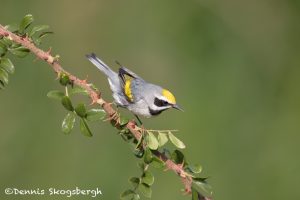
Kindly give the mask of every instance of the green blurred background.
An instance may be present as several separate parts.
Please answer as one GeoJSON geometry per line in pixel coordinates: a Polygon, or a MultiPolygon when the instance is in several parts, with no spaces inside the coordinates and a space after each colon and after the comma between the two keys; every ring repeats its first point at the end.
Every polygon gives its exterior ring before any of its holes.
{"type": "MultiPolygon", "coordinates": [[[[183,151],[191,162],[203,164],[204,169],[203,176],[211,177],[209,181],[213,187],[215,199],[229,200],[234,199],[250,200],[255,199],[299,199],[300,160],[298,156],[300,149],[300,94],[299,90],[300,78],[300,25],[300,3],[296,0],[275,1],[267,0],[242,1],[192,0],[188,1],[172,0],[151,0],[72,1],[70,0],[34,1],[1,0],[0,24],[18,23],[24,15],[30,13],[34,15],[36,24],[48,24],[55,33],[46,39],[42,46],[45,50],[51,46],[54,54],[59,54],[61,63],[66,69],[82,78],[86,77],[102,90],[105,99],[112,100],[107,81],[103,75],[85,59],[84,54],[94,52],[115,69],[114,59],[119,61],[147,80],[164,86],[173,92],[186,112],[169,111],[156,118],[144,120],[146,128],[165,129],[180,129],[179,137],[186,143],[187,149],[183,151]]],[[[97,123],[92,125],[94,137],[86,138],[80,134],[78,126],[70,136],[63,135],[60,129],[62,120],[66,112],[60,104],[46,97],[48,90],[61,89],[51,69],[44,62],[35,61],[33,55],[23,59],[15,59],[16,73],[10,77],[10,83],[6,89],[0,92],[0,122],[1,126],[0,143],[0,199],[67,199],[62,196],[8,196],[4,194],[5,187],[15,187],[21,189],[29,189],[54,187],[65,189],[71,189],[76,186],[88,189],[99,187],[104,194],[98,199],[118,199],[119,193],[129,186],[127,178],[140,173],[136,166],[137,159],[131,154],[132,150],[116,133],[108,123],[97,123]]],[[[182,185],[177,177],[171,172],[163,172],[153,169],[156,179],[153,188],[153,199],[191,199],[187,196],[181,196],[182,185]]],[[[80,195],[71,199],[90,199],[80,195]]],[[[121,112],[131,117],[127,111],[121,112]]]]}

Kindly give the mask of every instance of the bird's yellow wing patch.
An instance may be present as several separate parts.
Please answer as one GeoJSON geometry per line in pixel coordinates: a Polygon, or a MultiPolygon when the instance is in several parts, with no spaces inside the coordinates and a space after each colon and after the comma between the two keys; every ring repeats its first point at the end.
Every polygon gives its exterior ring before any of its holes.
{"type": "Polygon", "coordinates": [[[174,104],[176,104],[176,101],[174,95],[169,91],[165,89],[163,89],[162,94],[165,98],[166,97],[169,102],[169,103],[174,104]]]}
{"type": "Polygon", "coordinates": [[[124,90],[125,94],[130,101],[133,101],[133,97],[131,89],[131,80],[133,79],[128,79],[125,81],[124,90]]]}

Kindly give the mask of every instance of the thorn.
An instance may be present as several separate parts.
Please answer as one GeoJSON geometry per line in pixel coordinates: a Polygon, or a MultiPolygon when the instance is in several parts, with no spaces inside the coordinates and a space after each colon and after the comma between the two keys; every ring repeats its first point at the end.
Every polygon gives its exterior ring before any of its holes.
{"type": "Polygon", "coordinates": [[[184,164],[184,160],[181,164],[178,164],[179,168],[183,169],[184,164]]]}
{"type": "Polygon", "coordinates": [[[86,75],[86,78],[81,81],[82,83],[88,85],[87,78],[88,80],[88,75],[86,75]]]}
{"type": "Polygon", "coordinates": [[[92,102],[89,104],[90,106],[96,104],[97,102],[97,100],[92,99],[92,102]]]}
{"type": "Polygon", "coordinates": [[[49,47],[48,51],[46,52],[49,56],[51,54],[52,48],[53,47],[49,47]]]}

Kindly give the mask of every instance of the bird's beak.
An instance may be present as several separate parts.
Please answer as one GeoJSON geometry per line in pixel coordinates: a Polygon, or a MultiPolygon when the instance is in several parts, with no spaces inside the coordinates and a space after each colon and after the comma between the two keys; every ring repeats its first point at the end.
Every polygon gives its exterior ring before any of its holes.
{"type": "Polygon", "coordinates": [[[176,109],[184,112],[184,110],[183,109],[178,106],[180,105],[175,104],[171,106],[176,109]]]}

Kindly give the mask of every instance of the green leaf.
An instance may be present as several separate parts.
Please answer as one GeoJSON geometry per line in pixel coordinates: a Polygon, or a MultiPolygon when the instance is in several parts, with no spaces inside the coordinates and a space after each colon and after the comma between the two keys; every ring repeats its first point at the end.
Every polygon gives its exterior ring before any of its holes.
{"type": "Polygon", "coordinates": [[[127,199],[132,198],[132,195],[133,197],[136,193],[132,190],[129,189],[123,192],[122,193],[120,196],[121,199],[127,199]]]}
{"type": "Polygon", "coordinates": [[[64,73],[61,73],[60,76],[60,80],[59,81],[61,85],[65,86],[69,84],[70,83],[70,79],[68,75],[64,73]]]}
{"type": "Polygon", "coordinates": [[[85,88],[77,87],[75,87],[71,89],[69,93],[71,95],[78,94],[89,95],[87,91],[88,90],[83,89],[85,88]]]}
{"type": "Polygon", "coordinates": [[[152,192],[152,191],[149,185],[148,185],[144,183],[143,183],[141,184],[140,184],[138,188],[142,195],[143,194],[145,197],[150,198],[151,198],[152,192]]]}
{"type": "Polygon", "coordinates": [[[142,177],[142,182],[148,184],[146,185],[150,185],[151,186],[154,182],[154,177],[151,172],[147,171],[145,172],[144,173],[142,177]]]}
{"type": "Polygon", "coordinates": [[[90,121],[94,121],[103,120],[105,118],[106,114],[106,112],[102,109],[91,109],[87,111],[86,116],[87,120],[90,121]]]}
{"type": "Polygon", "coordinates": [[[120,118],[120,126],[124,126],[130,121],[128,119],[122,116],[120,118]]]}
{"type": "Polygon", "coordinates": [[[63,133],[68,134],[70,133],[74,126],[75,122],[75,114],[73,112],[69,112],[64,119],[62,125],[62,129],[63,133]]]}
{"type": "Polygon", "coordinates": [[[154,168],[158,168],[159,169],[164,167],[165,165],[165,163],[163,161],[156,157],[153,157],[152,160],[151,164],[154,168]]]}
{"type": "Polygon", "coordinates": [[[177,150],[176,150],[171,154],[171,158],[176,164],[180,164],[184,163],[185,160],[184,155],[181,151],[177,150]]]}
{"type": "Polygon", "coordinates": [[[8,84],[8,74],[4,69],[0,68],[0,82],[1,80],[4,84],[8,84]]]}
{"type": "Polygon", "coordinates": [[[139,194],[134,194],[132,198],[130,199],[133,200],[139,200],[140,198],[139,194]]]}
{"type": "Polygon", "coordinates": [[[68,96],[64,96],[61,98],[61,102],[62,104],[66,109],[70,111],[74,111],[74,109],[71,102],[70,98],[68,96]]]}
{"type": "MultiPolygon", "coordinates": [[[[7,51],[7,48],[5,44],[4,46],[4,44],[0,42],[0,57],[4,55],[7,51]]],[[[1,41],[1,40],[0,39],[0,41],[1,41]]]]}
{"type": "Polygon", "coordinates": [[[145,149],[144,157],[144,161],[147,165],[148,164],[152,162],[152,158],[153,158],[151,150],[148,148],[145,149]]]}
{"type": "Polygon", "coordinates": [[[80,118],[80,130],[82,134],[88,137],[92,137],[92,133],[91,132],[86,121],[84,120],[86,119],[80,118]]]}
{"type": "Polygon", "coordinates": [[[158,142],[160,147],[161,147],[167,143],[168,139],[167,135],[164,133],[159,132],[158,135],[158,142]]]}
{"type": "Polygon", "coordinates": [[[19,27],[19,25],[15,24],[8,24],[10,25],[6,25],[5,27],[8,31],[13,32],[14,32],[18,31],[19,27]]]}
{"type": "Polygon", "coordinates": [[[1,44],[7,46],[5,47],[10,47],[13,43],[11,40],[6,37],[3,37],[0,41],[1,44]]]}
{"type": "Polygon", "coordinates": [[[16,48],[12,48],[8,50],[14,55],[18,57],[22,58],[26,56],[27,56],[30,51],[30,50],[22,46],[20,46],[16,48]]]}
{"type": "MultiPolygon", "coordinates": [[[[134,155],[138,158],[142,158],[144,154],[144,153],[143,149],[135,149],[134,151],[134,155]]],[[[129,139],[127,135],[125,141],[128,141],[129,139]]]]}
{"type": "Polygon", "coordinates": [[[29,35],[31,37],[36,33],[40,31],[42,31],[47,29],[50,27],[47,25],[36,25],[38,26],[34,26],[30,32],[29,35]]]}
{"type": "Polygon", "coordinates": [[[81,103],[77,105],[75,109],[76,114],[82,118],[86,117],[86,109],[84,104],[82,103],[81,103]]]}
{"type": "Polygon", "coordinates": [[[148,131],[147,130],[148,136],[146,136],[146,141],[147,145],[150,149],[155,150],[158,148],[158,142],[156,138],[152,132],[148,131]]]}
{"type": "Polygon", "coordinates": [[[32,15],[30,14],[29,14],[25,16],[21,22],[19,26],[19,32],[22,33],[24,32],[26,28],[28,28],[33,21],[34,20],[32,15]]]}
{"type": "Polygon", "coordinates": [[[15,70],[13,63],[9,60],[11,59],[5,58],[1,58],[0,63],[0,67],[2,67],[6,71],[11,74],[13,74],[15,70]]]}
{"type": "Polygon", "coordinates": [[[194,164],[196,165],[189,165],[188,168],[190,171],[197,174],[197,173],[201,173],[202,169],[202,166],[198,164],[194,164]]]}
{"type": "Polygon", "coordinates": [[[0,89],[2,89],[6,86],[5,85],[0,79],[0,89]]]}
{"type": "Polygon", "coordinates": [[[138,166],[141,170],[143,173],[145,171],[145,167],[146,167],[144,162],[138,162],[137,164],[138,166]]]}
{"type": "Polygon", "coordinates": [[[52,90],[54,91],[50,91],[47,93],[47,97],[54,99],[61,100],[62,98],[62,96],[63,98],[65,94],[63,92],[56,90],[52,90]]]}
{"type": "Polygon", "coordinates": [[[132,187],[137,188],[140,183],[140,178],[136,177],[131,177],[129,180],[129,182],[134,186],[132,187]]]}
{"type": "Polygon", "coordinates": [[[41,39],[47,35],[55,33],[51,31],[44,31],[46,32],[42,32],[38,37],[38,39],[41,39]]]}
{"type": "Polygon", "coordinates": [[[198,192],[193,186],[192,188],[192,200],[199,200],[198,196],[198,192]]]}
{"type": "Polygon", "coordinates": [[[193,178],[192,186],[202,195],[207,197],[211,197],[212,195],[212,189],[210,185],[206,182],[206,178],[193,178]]]}
{"type": "Polygon", "coordinates": [[[137,142],[136,145],[135,149],[137,149],[141,148],[143,143],[143,139],[144,139],[142,135],[137,142]]]}
{"type": "Polygon", "coordinates": [[[168,135],[171,142],[177,147],[181,149],[184,149],[185,148],[185,144],[176,137],[170,132],[168,132],[168,135]]]}

